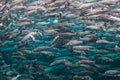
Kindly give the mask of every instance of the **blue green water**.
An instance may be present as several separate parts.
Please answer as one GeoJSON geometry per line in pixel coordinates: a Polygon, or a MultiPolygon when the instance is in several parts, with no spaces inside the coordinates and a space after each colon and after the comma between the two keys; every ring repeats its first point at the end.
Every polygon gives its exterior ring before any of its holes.
{"type": "MultiPolygon", "coordinates": [[[[101,19],[85,19],[89,17],[88,14],[90,10],[89,8],[76,8],[78,6],[71,4],[75,2],[71,0],[71,3],[66,2],[62,4],[58,4],[54,6],[48,6],[55,2],[50,2],[39,0],[37,1],[42,1],[47,4],[32,5],[28,5],[36,0],[30,0],[14,4],[12,1],[1,2],[0,5],[0,42],[0,80],[120,80],[120,41],[119,43],[120,38],[119,35],[120,31],[116,29],[119,29],[120,25],[116,23],[118,21],[110,20],[112,18],[104,18],[107,20],[101,19]],[[107,29],[106,31],[97,29],[87,29],[86,26],[95,26],[99,27],[98,23],[102,23],[100,24],[107,29]],[[106,43],[97,43],[98,40],[104,40],[109,41],[106,43]],[[91,48],[85,48],[79,49],[74,47],[79,46],[85,47],[87,46],[91,48]],[[21,9],[16,8],[14,9],[15,6],[23,6],[26,8],[19,8],[21,9]],[[43,7],[39,9],[35,9],[32,9],[32,7],[43,7]],[[27,13],[33,10],[35,12],[31,14],[27,13]],[[75,43],[68,44],[71,40],[75,43]],[[111,31],[109,30],[115,27],[115,30],[111,31]],[[69,14],[74,15],[72,18],[69,14]],[[92,23],[87,23],[88,20],[92,23]],[[82,41],[82,43],[78,42],[75,41],[82,41]],[[50,9],[51,8],[55,8],[54,10],[50,9]],[[115,71],[107,72],[111,70],[115,71]],[[105,23],[102,25],[103,21],[105,23]],[[54,64],[55,60],[57,62],[54,64]]],[[[119,9],[119,4],[105,4],[101,3],[100,6],[93,6],[93,9],[104,7],[109,8],[111,11],[115,9],[119,9]]],[[[115,16],[120,19],[120,15],[112,14],[118,12],[113,12],[107,11],[102,13],[102,14],[115,16]]],[[[75,0],[78,1],[80,0],[75,0]]]]}

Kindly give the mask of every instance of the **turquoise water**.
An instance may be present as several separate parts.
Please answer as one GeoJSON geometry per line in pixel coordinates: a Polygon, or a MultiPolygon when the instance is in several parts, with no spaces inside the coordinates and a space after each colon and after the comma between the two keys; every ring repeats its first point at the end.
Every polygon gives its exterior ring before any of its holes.
{"type": "Polygon", "coordinates": [[[103,0],[103,3],[102,0],[85,3],[80,3],[79,0],[53,0],[55,1],[49,0],[38,0],[40,2],[36,2],[37,0],[12,0],[10,1],[1,1],[0,4],[0,80],[120,80],[120,41],[119,43],[120,37],[120,29],[119,31],[120,23],[120,5],[119,0],[116,0],[112,2],[103,0]],[[98,15],[95,17],[93,16],[98,15]]]}

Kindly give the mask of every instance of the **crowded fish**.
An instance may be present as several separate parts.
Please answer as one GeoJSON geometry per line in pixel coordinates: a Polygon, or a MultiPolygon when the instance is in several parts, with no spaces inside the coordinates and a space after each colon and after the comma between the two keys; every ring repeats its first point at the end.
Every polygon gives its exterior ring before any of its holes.
{"type": "Polygon", "coordinates": [[[120,22],[120,0],[0,0],[0,80],[120,80],[120,22]]]}

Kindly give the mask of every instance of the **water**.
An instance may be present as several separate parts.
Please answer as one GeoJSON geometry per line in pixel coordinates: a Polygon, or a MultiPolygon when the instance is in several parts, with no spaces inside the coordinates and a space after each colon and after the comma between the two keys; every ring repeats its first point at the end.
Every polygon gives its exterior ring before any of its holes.
{"type": "Polygon", "coordinates": [[[119,32],[120,22],[119,0],[107,0],[109,1],[103,0],[93,0],[80,3],[80,0],[22,0],[15,0],[7,1],[9,0],[3,1],[1,0],[0,3],[0,59],[0,80],[120,80],[120,63],[119,65],[120,57],[120,36],[119,32]]]}

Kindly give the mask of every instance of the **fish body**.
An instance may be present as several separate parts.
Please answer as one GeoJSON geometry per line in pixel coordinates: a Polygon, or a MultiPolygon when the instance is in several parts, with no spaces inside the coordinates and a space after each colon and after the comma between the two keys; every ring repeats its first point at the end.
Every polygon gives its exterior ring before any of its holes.
{"type": "Polygon", "coordinates": [[[73,46],[73,50],[88,50],[88,51],[94,47],[90,46],[73,46]]]}
{"type": "Polygon", "coordinates": [[[35,41],[35,39],[34,35],[36,35],[36,32],[31,32],[29,33],[24,37],[23,38],[21,41],[24,41],[30,38],[32,38],[33,41],[35,41]]]}

